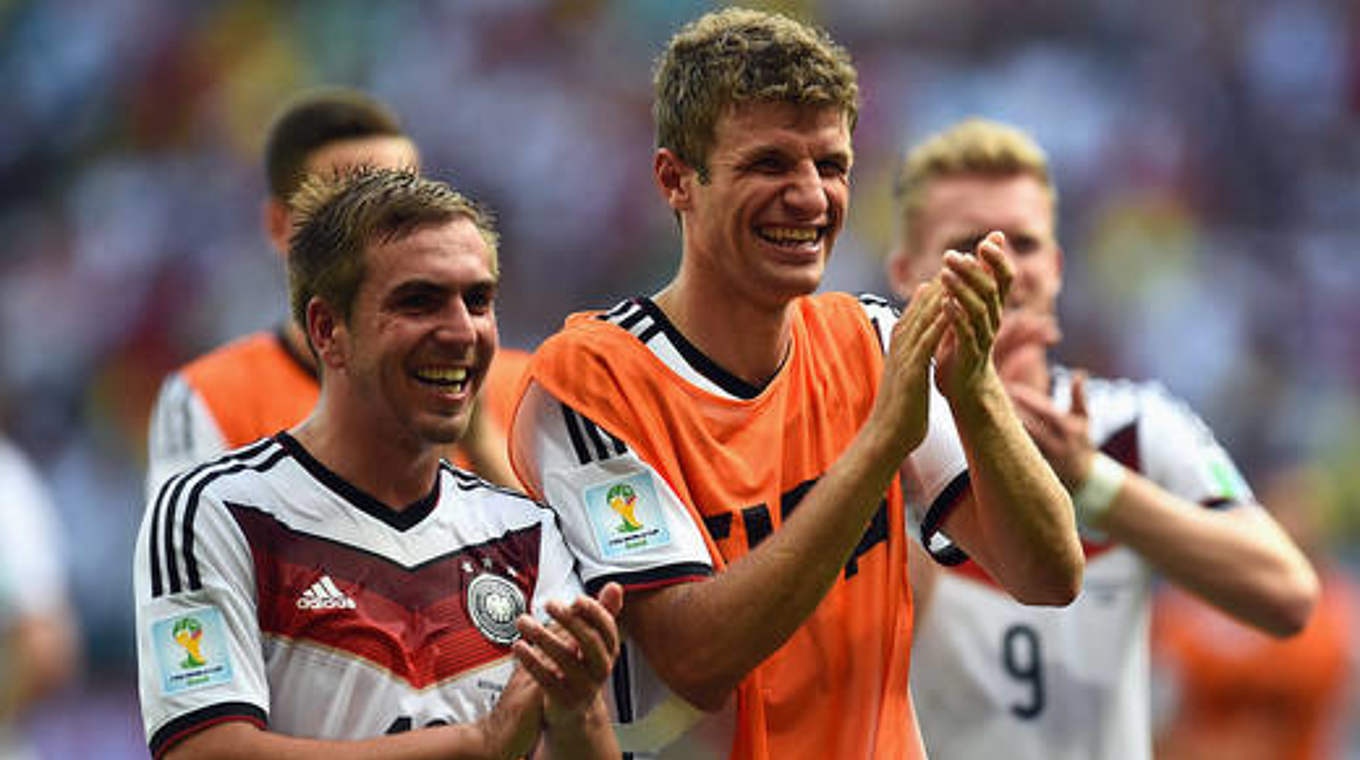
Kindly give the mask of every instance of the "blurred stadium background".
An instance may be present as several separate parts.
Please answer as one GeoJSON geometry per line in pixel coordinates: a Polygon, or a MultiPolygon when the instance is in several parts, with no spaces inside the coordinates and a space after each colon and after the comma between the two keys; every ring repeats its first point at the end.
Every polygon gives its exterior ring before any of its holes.
{"type": "MultiPolygon", "coordinates": [[[[674,224],[650,185],[650,62],[670,32],[711,5],[695,0],[472,0],[461,2],[77,0],[0,0],[0,179],[0,410],[6,430],[41,464],[63,514],[86,660],[83,679],[38,716],[36,730],[49,756],[145,756],[135,699],[130,557],[141,509],[146,415],[164,372],[234,334],[275,324],[283,315],[283,272],[260,230],[262,133],[275,108],[297,89],[324,83],[362,86],[394,106],[423,152],[426,169],[497,208],[503,232],[502,343],[530,348],[572,311],[659,286],[679,250],[674,224]]],[[[894,156],[904,145],[969,114],[1001,118],[1031,131],[1050,150],[1062,199],[1061,234],[1069,258],[1061,359],[1105,373],[1161,378],[1206,418],[1252,478],[1282,463],[1307,458],[1330,473],[1327,521],[1342,555],[1353,556],[1360,538],[1360,130],[1360,3],[1336,0],[809,0],[765,4],[820,23],[851,50],[862,74],[863,97],[850,224],[837,249],[829,286],[883,292],[880,260],[895,230],[888,199],[894,156]]]]}

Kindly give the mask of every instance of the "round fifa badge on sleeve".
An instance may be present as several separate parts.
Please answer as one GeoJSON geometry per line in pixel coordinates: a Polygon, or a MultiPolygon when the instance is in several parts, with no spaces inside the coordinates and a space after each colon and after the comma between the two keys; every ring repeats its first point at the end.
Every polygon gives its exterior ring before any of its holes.
{"type": "Polygon", "coordinates": [[[467,606],[469,614],[478,631],[487,639],[498,644],[507,645],[518,639],[520,635],[514,624],[517,617],[526,611],[525,596],[518,586],[511,581],[498,575],[483,572],[473,578],[467,588],[467,606]]]}

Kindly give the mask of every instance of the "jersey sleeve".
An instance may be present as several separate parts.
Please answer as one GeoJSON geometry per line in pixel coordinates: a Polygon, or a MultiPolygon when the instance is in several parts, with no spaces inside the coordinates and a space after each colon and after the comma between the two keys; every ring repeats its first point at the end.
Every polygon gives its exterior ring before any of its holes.
{"type": "Polygon", "coordinates": [[[66,599],[66,579],[64,557],[56,511],[45,484],[34,466],[18,448],[0,439],[0,518],[5,526],[0,542],[0,631],[10,621],[23,617],[48,614],[63,607],[66,599]]]}
{"type": "Polygon", "coordinates": [[[148,460],[145,493],[149,500],[163,483],[173,475],[192,466],[211,460],[228,448],[225,438],[203,398],[179,372],[170,375],[163,381],[151,413],[148,431],[148,460]]]}
{"type": "Polygon", "coordinates": [[[544,508],[541,522],[540,543],[538,558],[538,578],[531,603],[531,614],[541,620],[549,620],[545,604],[551,599],[569,604],[584,591],[581,582],[575,570],[575,560],[558,526],[555,514],[544,508]]]}
{"type": "Polygon", "coordinates": [[[557,514],[566,543],[579,564],[579,571],[587,592],[594,594],[608,581],[617,581],[631,591],[699,579],[712,574],[712,565],[702,537],[685,506],[659,474],[617,438],[557,400],[536,382],[530,384],[520,405],[511,446],[513,458],[530,491],[550,505],[557,514]]]}
{"type": "MultiPolygon", "coordinates": [[[[929,386],[929,416],[926,436],[902,467],[902,486],[909,530],[937,561],[949,564],[961,563],[966,557],[939,527],[967,490],[969,485],[966,458],[947,402],[938,391],[932,376],[929,386]]],[[[862,293],[858,298],[885,354],[889,351],[893,328],[901,314],[886,299],[862,293]]]]}
{"type": "Polygon", "coordinates": [[[1256,502],[1254,494],[1228,453],[1219,443],[1206,423],[1184,402],[1172,396],[1159,384],[1149,384],[1140,390],[1139,415],[1139,454],[1147,477],[1172,493],[1207,507],[1219,508],[1256,502]]]}
{"type": "Polygon", "coordinates": [[[269,698],[255,599],[253,565],[247,541],[225,508],[197,485],[213,467],[203,466],[171,478],[147,504],[135,551],[134,570],[140,701],[145,733],[153,757],[160,757],[169,747],[196,732],[224,721],[245,720],[263,728],[267,722],[269,698]]]}

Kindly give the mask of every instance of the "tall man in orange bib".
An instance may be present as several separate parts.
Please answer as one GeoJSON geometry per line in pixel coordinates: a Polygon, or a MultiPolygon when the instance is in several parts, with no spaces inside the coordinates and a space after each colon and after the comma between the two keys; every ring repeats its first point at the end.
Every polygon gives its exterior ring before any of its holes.
{"type": "Polygon", "coordinates": [[[978,257],[951,256],[947,273],[923,287],[900,321],[881,298],[814,294],[847,210],[858,87],[847,53],[820,32],[778,15],[735,9],[704,16],[679,31],[663,54],[656,74],[656,184],[681,225],[683,249],[679,272],[659,294],[625,301],[610,311],[576,315],[536,353],[511,432],[511,463],[533,494],[552,501],[589,590],[611,580],[624,584],[627,644],[616,666],[612,696],[621,748],[636,758],[902,758],[922,756],[906,688],[911,605],[905,561],[909,533],[938,546],[953,542],[1000,575],[1025,602],[1066,604],[1080,583],[1082,562],[1068,497],[1016,419],[988,356],[1010,273],[996,237],[979,246],[978,257]]]}
{"type": "MultiPolygon", "coordinates": [[[[148,434],[147,496],[174,473],[298,423],[313,409],[319,394],[317,367],[300,326],[287,319],[275,329],[244,336],[199,357],[171,374],[163,383],[154,408],[148,434]]],[[[325,88],[301,94],[283,108],[269,129],[265,151],[265,166],[270,192],[263,211],[265,232],[276,251],[286,257],[295,216],[290,199],[308,175],[326,175],[357,165],[398,168],[419,166],[418,150],[388,107],[362,92],[341,88],[325,88]]],[[[476,414],[466,437],[451,452],[457,462],[502,485],[513,483],[504,451],[504,433],[510,409],[504,397],[511,392],[528,359],[525,353],[502,348],[493,363],[479,408],[492,414],[476,414]]]]}

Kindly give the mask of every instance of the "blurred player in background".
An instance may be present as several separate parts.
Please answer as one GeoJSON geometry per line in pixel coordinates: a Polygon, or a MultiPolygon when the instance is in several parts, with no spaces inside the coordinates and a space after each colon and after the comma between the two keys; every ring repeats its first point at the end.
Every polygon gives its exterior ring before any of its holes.
{"type": "Polygon", "coordinates": [[[1065,605],[1078,588],[1082,562],[1069,499],[1016,418],[988,356],[1010,270],[995,237],[979,245],[980,258],[954,256],[899,320],[883,299],[816,292],[847,211],[858,76],[846,53],[822,32],[778,15],[731,8],[696,19],[673,36],[656,70],[654,181],[681,225],[682,253],[677,274],[656,296],[627,299],[610,311],[575,315],[534,354],[529,385],[511,430],[512,460],[525,484],[556,508],[589,589],[615,579],[629,591],[623,619],[630,643],[617,666],[613,693],[623,749],[639,758],[901,758],[921,756],[907,693],[911,608],[905,567],[908,532],[947,533],[1029,601],[1065,605]],[[899,471],[911,489],[913,514],[904,513],[899,471]]]}
{"type": "MultiPolygon", "coordinates": [[[[318,395],[317,367],[300,326],[287,319],[274,330],[255,333],[233,341],[187,364],[165,379],[152,413],[148,439],[147,495],[151,495],[171,474],[296,424],[312,410],[318,395]]],[[[364,93],[339,87],[305,92],[286,105],[270,126],[265,149],[265,164],[270,192],[262,212],[266,234],[277,253],[286,258],[294,217],[290,199],[307,175],[328,175],[356,164],[393,168],[419,167],[418,151],[389,108],[364,93]]],[[[523,352],[508,350],[500,352],[489,376],[486,407],[492,414],[476,414],[470,431],[453,453],[455,460],[497,483],[514,484],[504,449],[513,390],[528,358],[523,352]]]]}
{"type": "Polygon", "coordinates": [[[25,760],[34,756],[23,738],[20,720],[28,707],[69,680],[78,663],[77,622],[68,604],[63,548],[55,507],[30,460],[8,440],[0,437],[0,565],[0,757],[4,760],[25,760]]]}
{"type": "Polygon", "coordinates": [[[134,560],[141,699],[146,736],[154,757],[315,758],[518,758],[538,744],[550,757],[613,759],[619,756],[601,691],[617,651],[621,588],[612,583],[595,600],[581,596],[572,558],[548,509],[441,461],[440,452],[464,433],[496,347],[497,240],[488,215],[449,187],[407,171],[368,168],[349,176],[310,180],[295,198],[301,222],[288,255],[293,314],[320,361],[321,391],[317,406],[302,424],[171,477],[147,506],[134,560]]]}
{"type": "Polygon", "coordinates": [[[900,169],[897,198],[903,238],[889,261],[889,276],[900,297],[938,273],[949,251],[971,251],[990,229],[1006,232],[1005,250],[1016,270],[995,344],[993,358],[1026,428],[1072,495],[1088,561],[1083,592],[1066,610],[1019,606],[998,588],[988,572],[974,563],[914,576],[922,610],[913,650],[912,689],[929,755],[946,760],[982,758],[1149,758],[1150,751],[1148,622],[1153,571],[1245,622],[1278,637],[1298,632],[1317,598],[1317,579],[1305,557],[1263,508],[1206,425],[1184,404],[1155,383],[1089,378],[1084,373],[1048,363],[1048,351],[1060,338],[1056,301],[1062,284],[1063,253],[1055,236],[1057,202],[1045,155],[1027,135],[1005,125],[974,119],[955,125],[909,151],[900,169]]]}
{"type": "Polygon", "coordinates": [[[1360,725],[1355,692],[1360,665],[1360,586],[1332,554],[1323,509],[1330,495],[1326,473],[1310,466],[1293,466],[1270,473],[1261,487],[1262,499],[1316,567],[1321,581],[1321,598],[1307,626],[1297,635],[1281,641],[1245,626],[1172,587],[1161,588],[1154,603],[1152,629],[1154,673],[1165,679],[1157,693],[1166,695],[1155,755],[1165,760],[1197,760],[1201,758],[1233,758],[1237,760],[1323,760],[1342,757],[1346,731],[1360,725]]]}

